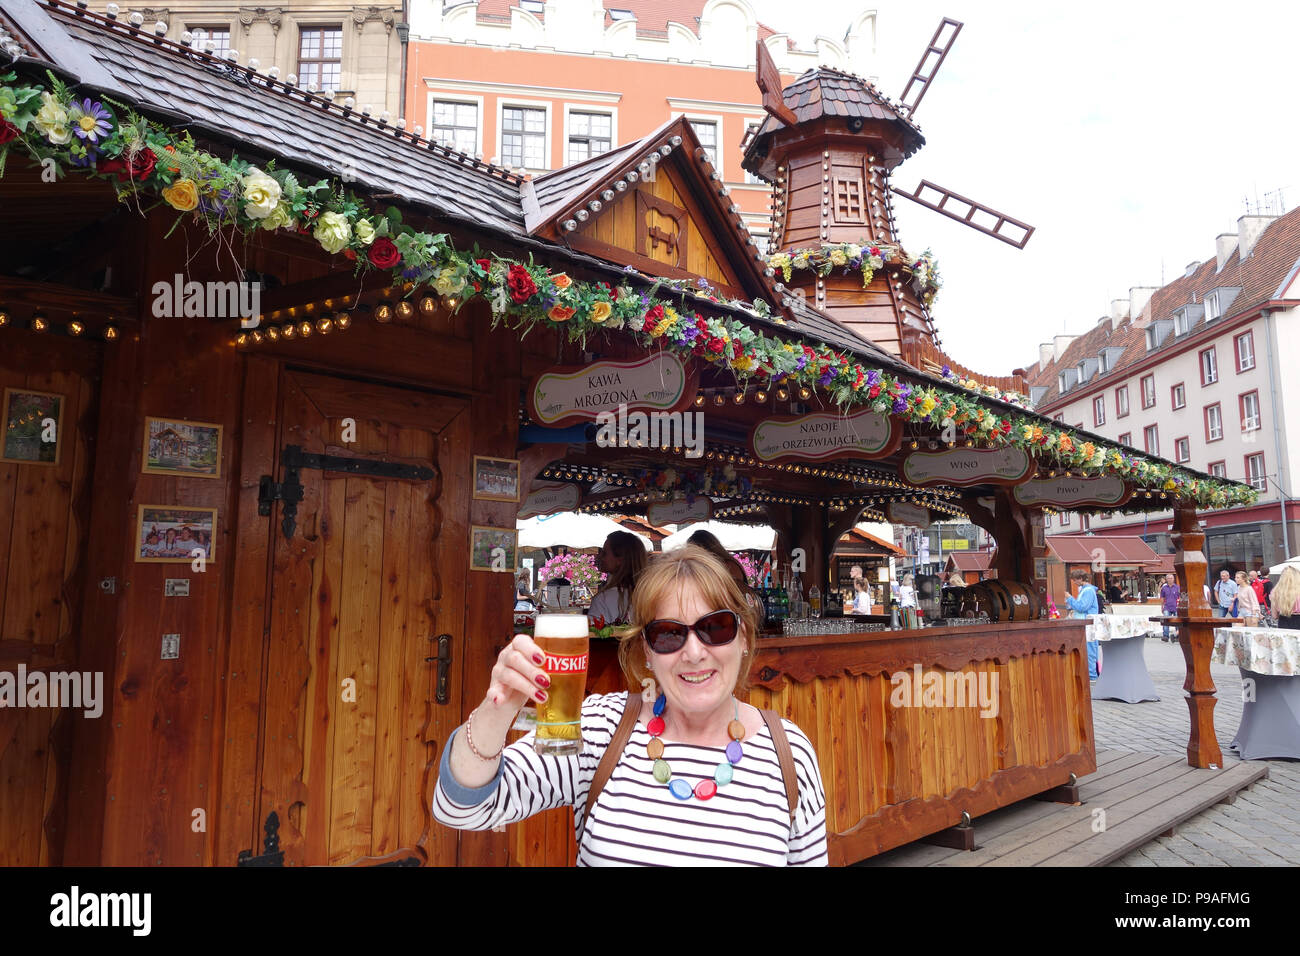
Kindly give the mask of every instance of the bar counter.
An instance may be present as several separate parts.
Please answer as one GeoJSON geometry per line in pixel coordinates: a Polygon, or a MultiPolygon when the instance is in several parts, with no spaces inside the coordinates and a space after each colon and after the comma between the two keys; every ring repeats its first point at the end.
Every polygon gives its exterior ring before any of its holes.
{"type": "MultiPolygon", "coordinates": [[[[1083,621],[1059,620],[801,636],[761,636],[746,698],[753,706],[772,709],[795,722],[815,745],[826,791],[828,843],[831,865],[850,864],[961,823],[963,812],[975,817],[1094,772],[1096,765],[1083,621]]],[[[570,809],[547,812],[511,828],[510,859],[513,865],[566,865],[575,859],[570,809]]],[[[616,663],[616,642],[592,641],[588,693],[608,693],[626,687],[616,663]]]]}

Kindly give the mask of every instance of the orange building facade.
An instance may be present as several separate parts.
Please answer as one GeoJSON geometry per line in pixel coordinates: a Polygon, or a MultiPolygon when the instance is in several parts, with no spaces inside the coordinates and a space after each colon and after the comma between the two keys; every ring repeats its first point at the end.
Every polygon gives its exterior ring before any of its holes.
{"type": "Polygon", "coordinates": [[[757,20],[745,0],[526,0],[514,7],[505,0],[481,0],[439,8],[436,2],[412,5],[404,109],[408,129],[419,125],[426,135],[483,159],[536,173],[571,165],[648,134],[673,116],[686,115],[721,174],[748,229],[763,249],[771,231],[771,186],[741,167],[743,141],[765,116],[754,80],[756,42],[763,41],[787,82],[821,62],[867,74],[875,57],[875,12],[845,15],[847,31],[841,40],[819,37],[807,49],[757,20]]]}

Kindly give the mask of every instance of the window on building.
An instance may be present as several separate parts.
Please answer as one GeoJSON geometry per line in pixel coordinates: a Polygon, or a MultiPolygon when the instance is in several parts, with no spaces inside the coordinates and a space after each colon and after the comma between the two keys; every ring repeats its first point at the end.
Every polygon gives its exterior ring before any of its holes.
{"type": "Polygon", "coordinates": [[[1082,514],[1080,517],[1080,524],[1081,530],[1086,532],[1090,530],[1090,516],[1086,514],[1082,514]]]}
{"type": "Polygon", "coordinates": [[[1054,417],[1054,421],[1063,422],[1064,420],[1064,413],[1057,413],[1054,417]]]}
{"type": "Polygon", "coordinates": [[[1189,437],[1182,437],[1175,440],[1175,462],[1184,463],[1190,461],[1190,442],[1189,437]]]}
{"type": "Polygon", "coordinates": [[[521,9],[535,15],[539,15],[544,13],[544,0],[519,0],[519,5],[521,9]]]}
{"type": "Polygon", "coordinates": [[[1127,385],[1116,388],[1115,396],[1116,400],[1117,417],[1122,418],[1128,416],[1130,410],[1127,385]]]}
{"type": "Polygon", "coordinates": [[[1267,491],[1268,485],[1263,452],[1246,456],[1245,463],[1246,480],[1252,488],[1262,491],[1267,491]]]}
{"type": "Polygon", "coordinates": [[[451,142],[458,151],[472,155],[478,151],[478,104],[449,101],[434,101],[433,106],[433,122],[430,133],[430,139],[440,143],[451,142]]]}
{"type": "Polygon", "coordinates": [[[751,231],[750,235],[753,239],[755,244],[755,250],[760,254],[767,255],[770,238],[770,234],[763,232],[751,231]]]}
{"type": "Polygon", "coordinates": [[[1071,523],[1071,512],[1060,512],[1060,523],[1062,527],[1068,527],[1071,523]]]}
{"type": "Polygon", "coordinates": [[[1237,371],[1239,373],[1249,370],[1254,369],[1256,365],[1253,344],[1253,331],[1248,331],[1235,338],[1235,351],[1237,371]]]}
{"type": "Polygon", "coordinates": [[[1148,375],[1141,378],[1142,407],[1145,409],[1153,407],[1156,403],[1156,396],[1154,375],[1148,375]]]}
{"type": "Polygon", "coordinates": [[[718,140],[718,125],[716,121],[708,120],[691,120],[691,125],[695,132],[711,163],[716,167],[718,166],[717,144],[718,140]]]}
{"type": "Polygon", "coordinates": [[[1217,362],[1216,349],[1212,347],[1199,353],[1201,377],[1201,385],[1206,386],[1217,382],[1217,362]]]}
{"type": "Polygon", "coordinates": [[[310,83],[315,83],[320,90],[339,90],[341,69],[342,28],[335,26],[303,26],[300,31],[300,39],[298,73],[299,85],[305,87],[310,83]]]}
{"type": "Polygon", "coordinates": [[[1263,534],[1259,529],[1255,531],[1216,533],[1207,531],[1205,547],[1208,562],[1207,580],[1218,577],[1220,571],[1226,569],[1232,572],[1245,568],[1259,568],[1263,563],[1263,534]]]}
{"type": "Polygon", "coordinates": [[[1096,396],[1093,401],[1094,427],[1104,425],[1105,423],[1105,405],[1104,396],[1096,396]]]}
{"type": "Polygon", "coordinates": [[[502,163],[509,168],[523,167],[533,169],[544,169],[546,164],[545,149],[546,113],[544,109],[505,106],[502,112],[502,163]]]}
{"type": "MultiPolygon", "coordinates": [[[[748,184],[766,185],[765,181],[753,173],[748,170],[744,170],[744,182],[748,184]]],[[[749,123],[746,128],[746,141],[758,131],[759,124],[755,123],[749,123]]]]}
{"type": "Polygon", "coordinates": [[[1131,433],[1126,432],[1118,435],[1118,441],[1123,445],[1131,447],[1132,445],[1132,437],[1131,433]]]}
{"type": "Polygon", "coordinates": [[[575,111],[569,113],[568,155],[568,163],[576,163],[601,154],[609,150],[612,145],[612,116],[606,113],[580,112],[575,111]]]}
{"type": "Polygon", "coordinates": [[[1208,294],[1204,299],[1205,313],[1206,322],[1219,318],[1221,315],[1219,292],[1216,290],[1208,294]]]}
{"type": "Polygon", "coordinates": [[[1180,336],[1186,333],[1190,327],[1190,322],[1188,314],[1188,310],[1184,309],[1175,313],[1174,321],[1175,329],[1175,334],[1180,336]]]}
{"type": "Polygon", "coordinates": [[[1176,410],[1186,406],[1185,388],[1184,383],[1178,383],[1171,388],[1171,407],[1176,410]]]}
{"type": "Polygon", "coordinates": [[[1222,415],[1220,403],[1216,403],[1205,407],[1204,411],[1205,425],[1205,433],[1207,442],[1217,441],[1223,438],[1222,415]]]}
{"type": "Polygon", "coordinates": [[[1251,431],[1258,430],[1261,426],[1261,415],[1258,391],[1252,391],[1239,396],[1239,402],[1241,417],[1241,426],[1243,431],[1251,431]]]}
{"type": "Polygon", "coordinates": [[[633,11],[624,9],[609,9],[608,12],[611,20],[616,22],[626,20],[634,20],[635,18],[633,11]]]}
{"type": "Polygon", "coordinates": [[[1226,463],[1222,461],[1211,462],[1208,466],[1208,472],[1211,476],[1221,478],[1226,478],[1226,463]]]}
{"type": "Polygon", "coordinates": [[[206,51],[205,41],[211,40],[213,44],[212,55],[223,58],[230,48],[230,27],[225,25],[204,25],[202,26],[190,26],[189,30],[192,34],[194,46],[201,51],[206,51]]]}
{"type": "Polygon", "coordinates": [[[1144,428],[1144,449],[1148,454],[1159,455],[1158,425],[1151,425],[1144,428]]]}

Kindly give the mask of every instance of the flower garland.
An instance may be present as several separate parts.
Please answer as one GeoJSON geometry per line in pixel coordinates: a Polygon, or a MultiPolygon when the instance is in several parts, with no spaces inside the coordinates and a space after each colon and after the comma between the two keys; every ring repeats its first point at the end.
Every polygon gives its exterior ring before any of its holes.
{"type": "Polygon", "coordinates": [[[875,244],[865,241],[857,243],[821,243],[815,246],[770,254],[767,258],[768,267],[781,271],[785,283],[791,281],[794,270],[810,270],[824,278],[838,268],[846,275],[856,271],[861,272],[863,289],[869,286],[876,272],[888,263],[902,265],[903,271],[911,273],[913,288],[920,299],[927,308],[931,306],[942,284],[936,260],[928,248],[917,260],[912,260],[900,246],[885,244],[875,244]]]}
{"type": "Polygon", "coordinates": [[[738,475],[733,465],[728,464],[704,469],[681,470],[671,467],[656,469],[645,469],[634,472],[637,490],[657,492],[667,500],[683,498],[690,504],[699,496],[707,496],[727,498],[748,496],[753,490],[752,481],[746,476],[738,475]]]}
{"type": "Polygon", "coordinates": [[[946,363],[940,370],[940,377],[945,381],[966,389],[1006,403],[1029,409],[1034,407],[1030,399],[1022,394],[1014,391],[1005,391],[994,386],[983,383],[974,378],[965,379],[955,373],[946,363]]]}
{"type": "MultiPolygon", "coordinates": [[[[324,251],[354,260],[357,272],[379,270],[415,289],[429,284],[456,309],[472,298],[484,298],[497,322],[525,334],[535,326],[563,330],[575,341],[604,329],[626,329],[641,346],[694,356],[744,380],[822,388],[840,408],[863,407],[894,415],[913,426],[954,427],[962,437],[992,447],[1017,446],[1060,467],[1103,470],[1146,487],[1172,493],[1207,509],[1252,503],[1258,492],[1242,484],[1196,476],[1177,466],[1134,456],[1120,446],[1097,446],[1043,420],[987,409],[964,393],[941,386],[917,385],[861,364],[853,353],[770,337],[738,319],[705,316],[685,307],[684,294],[702,295],[684,284],[656,280],[646,288],[633,288],[630,275],[620,283],[578,281],[538,263],[454,248],[445,234],[428,234],[405,224],[395,207],[377,213],[340,185],[323,179],[308,185],[270,162],[261,170],[236,157],[224,159],[198,149],[189,135],[168,131],[111,100],[75,99],[66,85],[50,74],[48,87],[18,84],[12,72],[0,75],[0,176],[7,152],[21,146],[36,162],[51,160],[58,176],[70,169],[113,182],[122,199],[151,190],[176,211],[200,222],[212,233],[231,228],[244,232],[289,230],[313,237],[324,251]],[[660,295],[661,289],[677,294],[677,302],[660,295]]],[[[928,252],[910,266],[925,288],[938,289],[938,272],[928,252]]],[[[703,297],[762,319],[772,314],[765,302],[722,301],[706,292],[703,297]]],[[[840,256],[825,254],[833,269],[840,256]]]]}

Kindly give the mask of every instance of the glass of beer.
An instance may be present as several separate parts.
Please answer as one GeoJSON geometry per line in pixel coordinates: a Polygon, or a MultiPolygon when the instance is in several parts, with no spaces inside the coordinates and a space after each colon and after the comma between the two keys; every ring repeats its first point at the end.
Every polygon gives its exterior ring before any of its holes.
{"type": "Polygon", "coordinates": [[[585,614],[539,613],[536,618],[534,641],[545,654],[545,662],[541,665],[552,681],[547,690],[547,700],[536,704],[537,716],[535,742],[535,752],[545,755],[560,756],[582,753],[582,741],[580,721],[588,665],[589,625],[585,614]]]}

